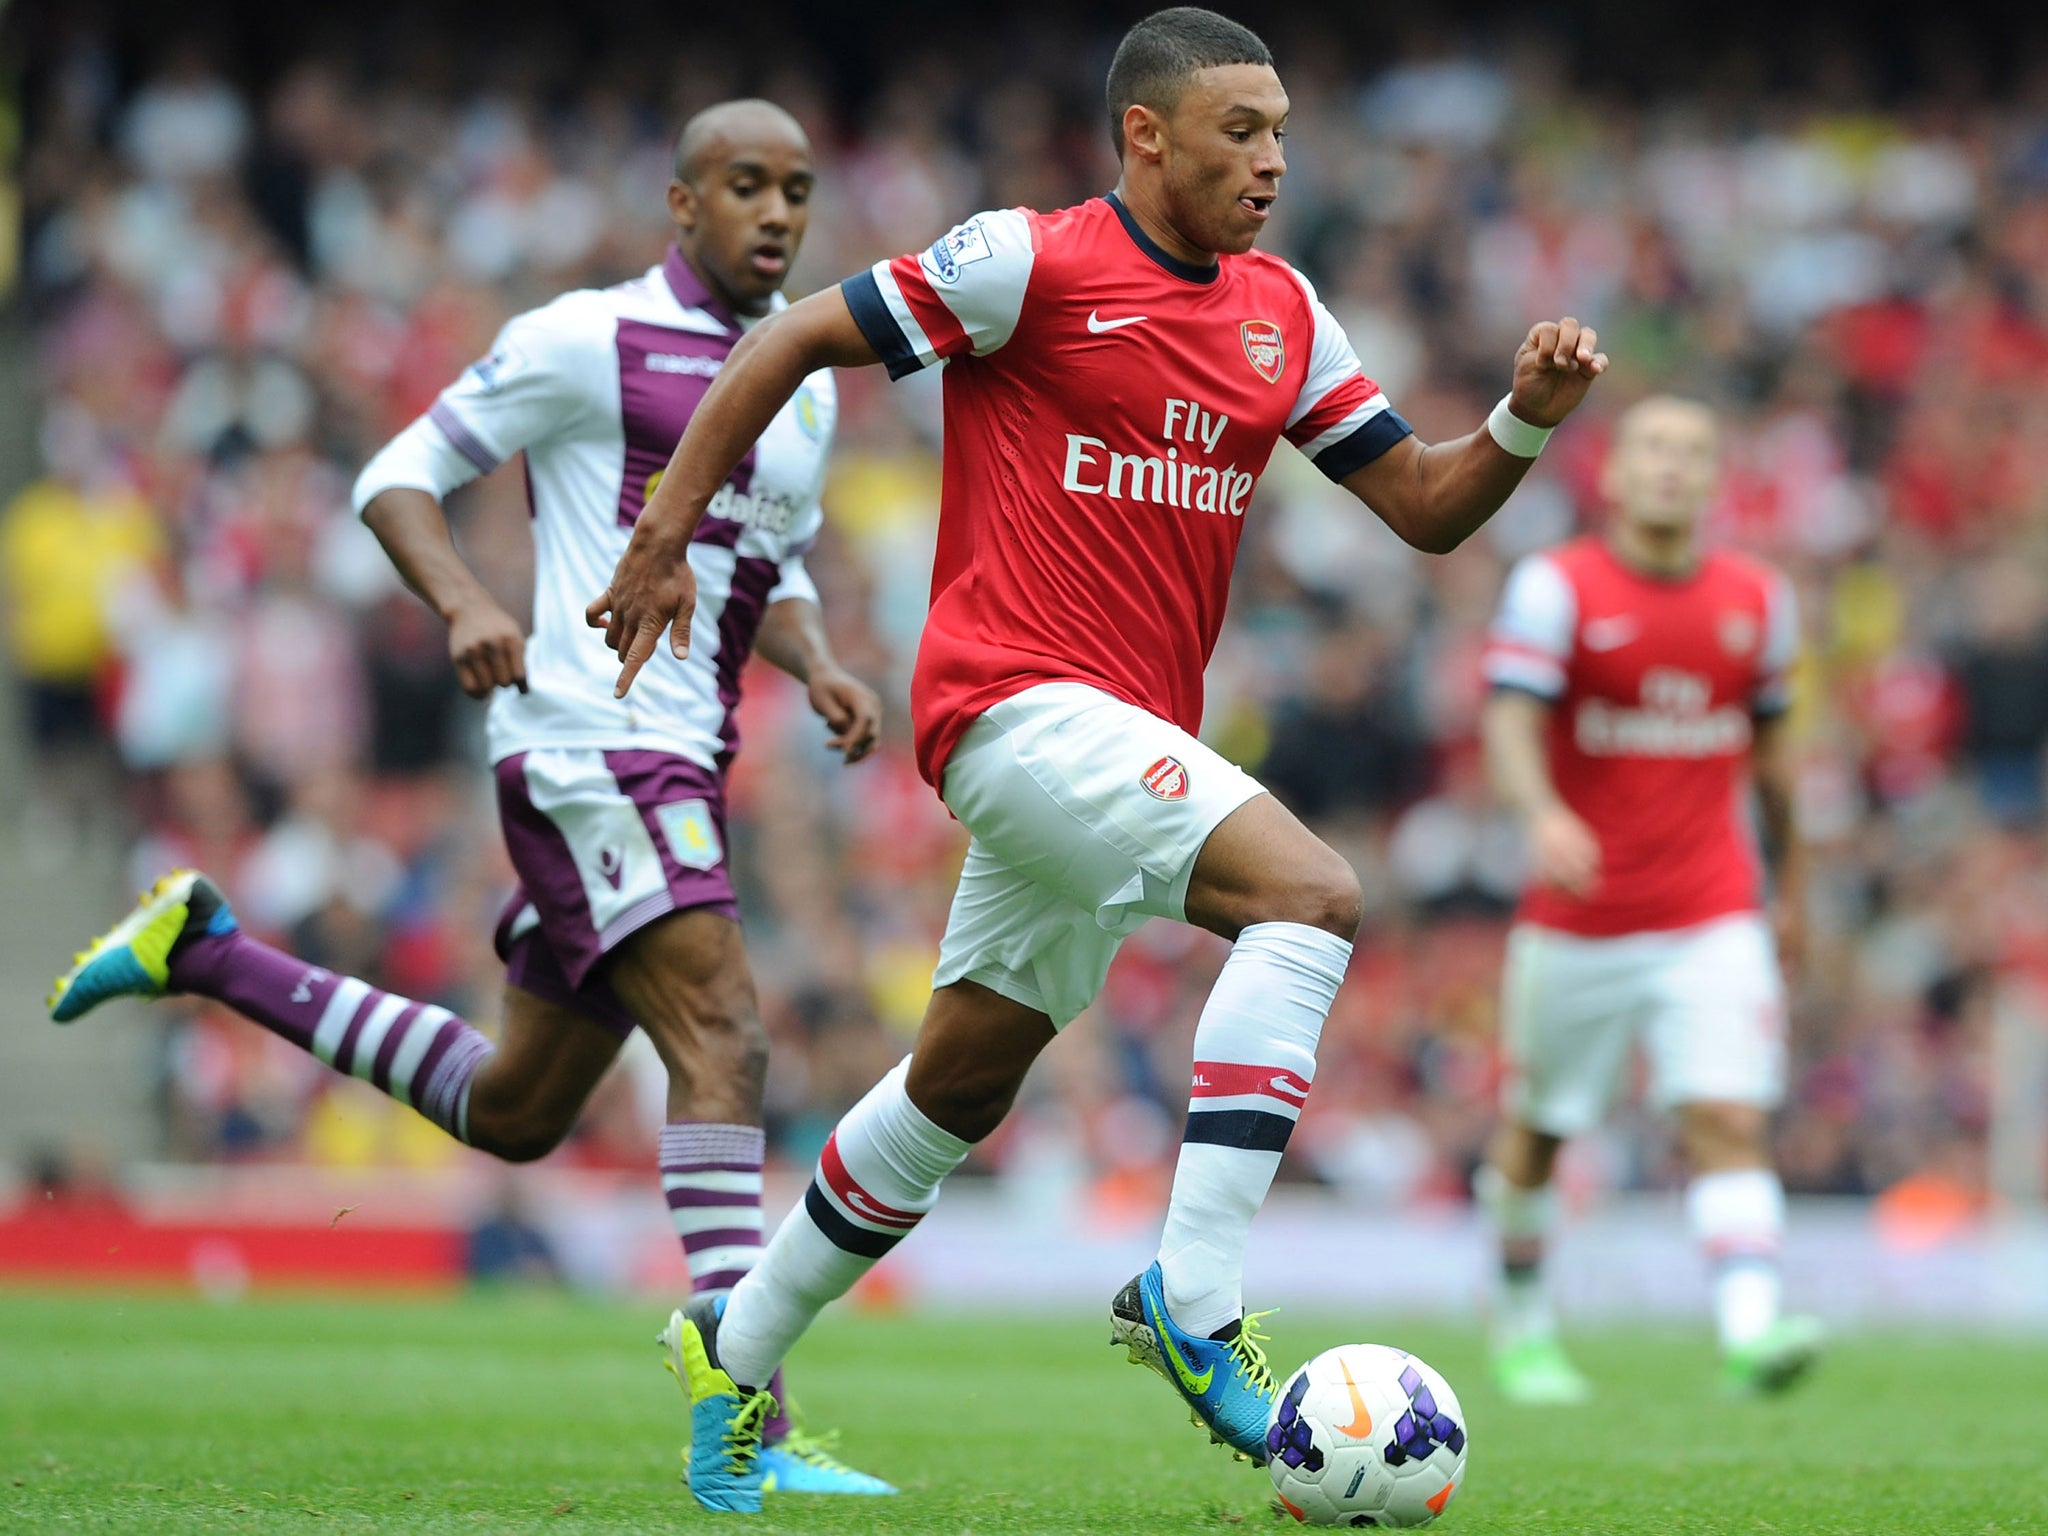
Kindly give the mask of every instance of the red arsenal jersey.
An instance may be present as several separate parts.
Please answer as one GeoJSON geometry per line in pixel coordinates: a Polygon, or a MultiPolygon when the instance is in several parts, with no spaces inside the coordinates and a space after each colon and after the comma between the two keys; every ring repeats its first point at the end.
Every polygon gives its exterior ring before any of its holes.
{"type": "Polygon", "coordinates": [[[879,264],[842,285],[854,318],[895,378],[945,361],[943,491],[931,604],[912,684],[919,768],[936,787],[957,739],[977,716],[1008,696],[1045,681],[1081,681],[1195,731],[1201,719],[1203,671],[1217,639],[1244,517],[1274,444],[1284,435],[1337,480],[1385,452],[1411,430],[1364,373],[1342,331],[1303,278],[1281,259],[1255,252],[1192,266],[1159,249],[1113,195],[1048,215],[1020,209],[981,213],[921,252],[879,264]]]}
{"type": "Polygon", "coordinates": [[[1519,912],[1520,920],[1591,937],[1680,929],[1760,905],[1761,874],[1744,798],[1754,721],[1783,713],[1797,644],[1797,619],[1789,583],[1767,567],[1731,553],[1712,553],[1685,579],[1658,579],[1626,565],[1603,541],[1589,536],[1525,560],[1512,572],[1489,638],[1484,669],[1493,686],[1524,690],[1554,703],[1547,750],[1554,783],[1563,801],[1590,826],[1600,845],[1600,876],[1590,895],[1580,899],[1550,885],[1531,885],[1519,912]]]}

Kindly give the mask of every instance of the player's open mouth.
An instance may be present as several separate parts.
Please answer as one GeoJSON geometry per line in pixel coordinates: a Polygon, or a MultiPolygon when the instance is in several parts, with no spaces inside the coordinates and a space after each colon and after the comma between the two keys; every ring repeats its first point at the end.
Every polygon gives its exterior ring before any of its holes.
{"type": "Polygon", "coordinates": [[[750,254],[749,260],[754,270],[764,275],[779,276],[785,273],[790,262],[784,248],[770,245],[757,248],[750,254]]]}
{"type": "Polygon", "coordinates": [[[1275,199],[1274,195],[1246,195],[1239,198],[1239,205],[1255,218],[1262,220],[1268,216],[1275,199]]]}

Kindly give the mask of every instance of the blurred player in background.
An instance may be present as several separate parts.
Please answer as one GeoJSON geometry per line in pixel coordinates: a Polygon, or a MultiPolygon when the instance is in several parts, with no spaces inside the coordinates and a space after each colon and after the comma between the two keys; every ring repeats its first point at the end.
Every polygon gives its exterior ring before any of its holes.
{"type": "Polygon", "coordinates": [[[1499,1230],[1502,1269],[1494,1325],[1494,1365],[1505,1395],[1532,1404],[1583,1401],[1591,1389],[1563,1352],[1540,1272],[1556,1206],[1550,1185],[1561,1141],[1598,1123],[1634,1043],[1646,1047],[1656,1102],[1675,1108],[1692,1179],[1686,1201],[1691,1226],[1714,1266],[1714,1308],[1729,1385],[1768,1392],[1794,1382],[1816,1355],[1818,1325],[1779,1314],[1778,1250],[1785,1202],[1766,1147],[1767,1117],[1784,1092],[1786,1007],[1778,960],[1798,961],[1805,868],[1793,821],[1794,768],[1784,722],[1799,627],[1787,580],[1747,558],[1700,549],[1697,525],[1718,484],[1717,424],[1702,404],[1661,396],[1635,404],[1620,421],[1602,485],[1615,517],[1606,537],[1585,537],[1525,560],[1511,574],[1489,639],[1483,737],[1495,789],[1527,826],[1535,869],[1509,941],[1502,1008],[1507,1116],[1478,1189],[1499,1230]],[[1775,864],[1777,943],[1762,913],[1762,874],[1746,811],[1753,784],[1764,848],[1775,864]]]}
{"type": "Polygon", "coordinates": [[[934,1205],[942,1179],[1004,1118],[1032,1061],[1096,995],[1122,938],[1152,914],[1197,924],[1234,943],[1196,1029],[1190,1110],[1158,1261],[1114,1298],[1113,1339],[1166,1378],[1219,1441],[1262,1461],[1275,1386],[1239,1293],[1245,1244],[1313,1078],[1318,1037],[1349,960],[1362,900],[1353,870],[1244,773],[1198,740],[1203,669],[1217,638],[1243,520],[1273,447],[1284,436],[1418,548],[1450,550],[1496,510],[1605,364],[1592,333],[1571,320],[1535,326],[1514,359],[1512,395],[1471,435],[1425,448],[1390,406],[1309,284],[1280,259],[1252,251],[1279,189],[1288,101],[1261,40],[1218,14],[1184,6],[1150,16],[1125,36],[1108,75],[1108,109],[1123,172],[1114,193],[1057,213],[999,210],[794,306],[739,347],[684,439],[593,617],[622,658],[621,697],[663,649],[703,643],[702,602],[681,559],[745,448],[816,368],[885,363],[896,378],[946,361],[944,489],[932,599],[912,690],[920,768],[972,836],[915,1051],[839,1122],[805,1197],[728,1303],[692,1301],[669,1335],[696,1405],[691,1487],[711,1507],[759,1508],[753,1445],[774,1400],[764,1384],[822,1306],[844,1293],[934,1205]]]}
{"type": "MultiPolygon", "coordinates": [[[[506,845],[521,883],[496,935],[509,983],[497,1042],[449,1013],[307,965],[240,932],[219,888],[193,870],[172,874],[56,984],[52,1015],[66,1023],[112,995],[193,993],[225,1002],[331,1065],[407,1103],[467,1144],[514,1162],[545,1156],[565,1135],[636,1025],[646,1030],[669,1074],[660,1177],[698,1292],[722,1296],[760,1255],[762,1096],[767,1054],[726,861],[724,795],[743,665],[753,650],[804,684],[849,764],[875,744],[880,701],[834,660],[803,554],[815,538],[837,403],[829,372],[806,376],[737,455],[686,551],[701,596],[691,656],[659,658],[630,702],[613,699],[611,654],[582,621],[588,594],[607,580],[681,433],[740,337],[784,302],[779,291],[803,238],[814,177],[806,136],[790,115],[765,101],[732,101],[700,112],[680,134],[668,199],[678,241],[662,265],[607,291],[574,291],[507,323],[490,351],[363,469],[354,502],[408,584],[448,622],[450,656],[467,693],[492,699],[487,727],[506,845]],[[474,577],[453,544],[441,502],[452,490],[525,451],[536,541],[533,636],[474,577]]],[[[785,1491],[889,1493],[888,1485],[846,1468],[781,1418],[769,1425],[764,1471],[785,1491]]]]}

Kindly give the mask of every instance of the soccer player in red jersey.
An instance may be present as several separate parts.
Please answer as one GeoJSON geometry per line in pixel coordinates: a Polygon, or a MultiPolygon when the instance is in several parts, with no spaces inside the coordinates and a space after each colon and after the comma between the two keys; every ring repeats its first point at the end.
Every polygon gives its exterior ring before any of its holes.
{"type": "Polygon", "coordinates": [[[691,1487],[716,1508],[757,1508],[749,1453],[771,1371],[824,1304],[843,1293],[933,1205],[942,1179],[1001,1121],[1033,1059],[1095,997],[1121,937],[1153,914],[1206,927],[1235,945],[1197,1025],[1191,1105],[1158,1261],[1113,1303],[1114,1338],[1169,1380],[1220,1440],[1260,1460],[1275,1384],[1241,1310],[1245,1241],[1313,1077],[1318,1036],[1349,959],[1361,901],[1355,873],[1244,773],[1198,741],[1202,671],[1217,637],[1242,524],[1271,451],[1284,436],[1417,548],[1447,552],[1486,521],[1606,364],[1591,330],[1570,319],[1534,326],[1515,357],[1511,393],[1471,435],[1425,447],[1380,394],[1305,278],[1254,246],[1281,185],[1288,100],[1260,39],[1216,13],[1181,6],[1140,21],[1123,39],[1108,76],[1108,109],[1123,172],[1113,193],[1055,213],[997,210],[795,305],[742,341],[702,404],[591,618],[622,658],[622,695],[667,631],[686,647],[694,592],[681,552],[728,469],[802,378],[817,367],[886,364],[894,377],[946,362],[944,486],[932,601],[911,691],[919,766],[973,836],[916,1047],[835,1129],[806,1196],[724,1308],[693,1305],[673,1320],[698,1407],[691,1487]]]}
{"type": "Polygon", "coordinates": [[[1797,958],[1805,869],[1792,823],[1793,769],[1784,722],[1798,627],[1790,584],[1761,563],[1699,546],[1696,525],[1718,482],[1716,422],[1702,404],[1659,396],[1635,404],[1620,422],[1602,485],[1616,515],[1607,537],[1584,537],[1523,561],[1510,577],[1487,649],[1486,751],[1496,788],[1529,830],[1535,871],[1510,939],[1503,993],[1507,1117],[1479,1186],[1500,1230],[1502,1269],[1493,1343],[1495,1370],[1508,1397],[1538,1404],[1583,1401],[1591,1389],[1562,1352],[1539,1270],[1552,1218],[1550,1182],[1560,1141],[1597,1123],[1633,1042],[1645,1045],[1657,1101],[1675,1107],[1693,1178],[1686,1201],[1692,1228],[1715,1266],[1715,1311],[1729,1386],[1766,1392],[1788,1386],[1812,1361],[1820,1338],[1812,1319],[1779,1317],[1776,1261],[1784,1199],[1766,1148],[1766,1117],[1783,1092],[1785,1003],[1776,950],[1797,958]],[[1777,947],[1762,912],[1762,873],[1745,811],[1752,786],[1776,872],[1777,947]]]}

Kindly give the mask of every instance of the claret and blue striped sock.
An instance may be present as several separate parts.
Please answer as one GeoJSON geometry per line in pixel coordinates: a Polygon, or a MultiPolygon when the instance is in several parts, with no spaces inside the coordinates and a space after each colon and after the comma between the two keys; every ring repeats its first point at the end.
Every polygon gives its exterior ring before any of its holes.
{"type": "Polygon", "coordinates": [[[204,935],[180,946],[170,959],[170,989],[211,998],[233,1008],[342,1073],[364,1080],[466,1142],[469,1089],[476,1071],[495,1051],[494,1043],[447,1009],[415,1001],[309,964],[236,930],[204,935]]]}
{"type": "MultiPolygon", "coordinates": [[[[691,1273],[693,1294],[727,1294],[760,1260],[763,1240],[762,1194],[765,1133],[759,1126],[684,1120],[665,1124],[660,1137],[660,1168],[663,1191],[691,1273]]],[[[779,1368],[769,1383],[779,1409],[764,1426],[764,1441],[772,1446],[787,1436],[790,1425],[779,1368]]]]}
{"type": "Polygon", "coordinates": [[[726,1293],[759,1261],[762,1244],[762,1201],[765,1134],[759,1126],[695,1121],[673,1121],[662,1128],[659,1147],[662,1188],[691,1273],[693,1293],[726,1293]]]}

